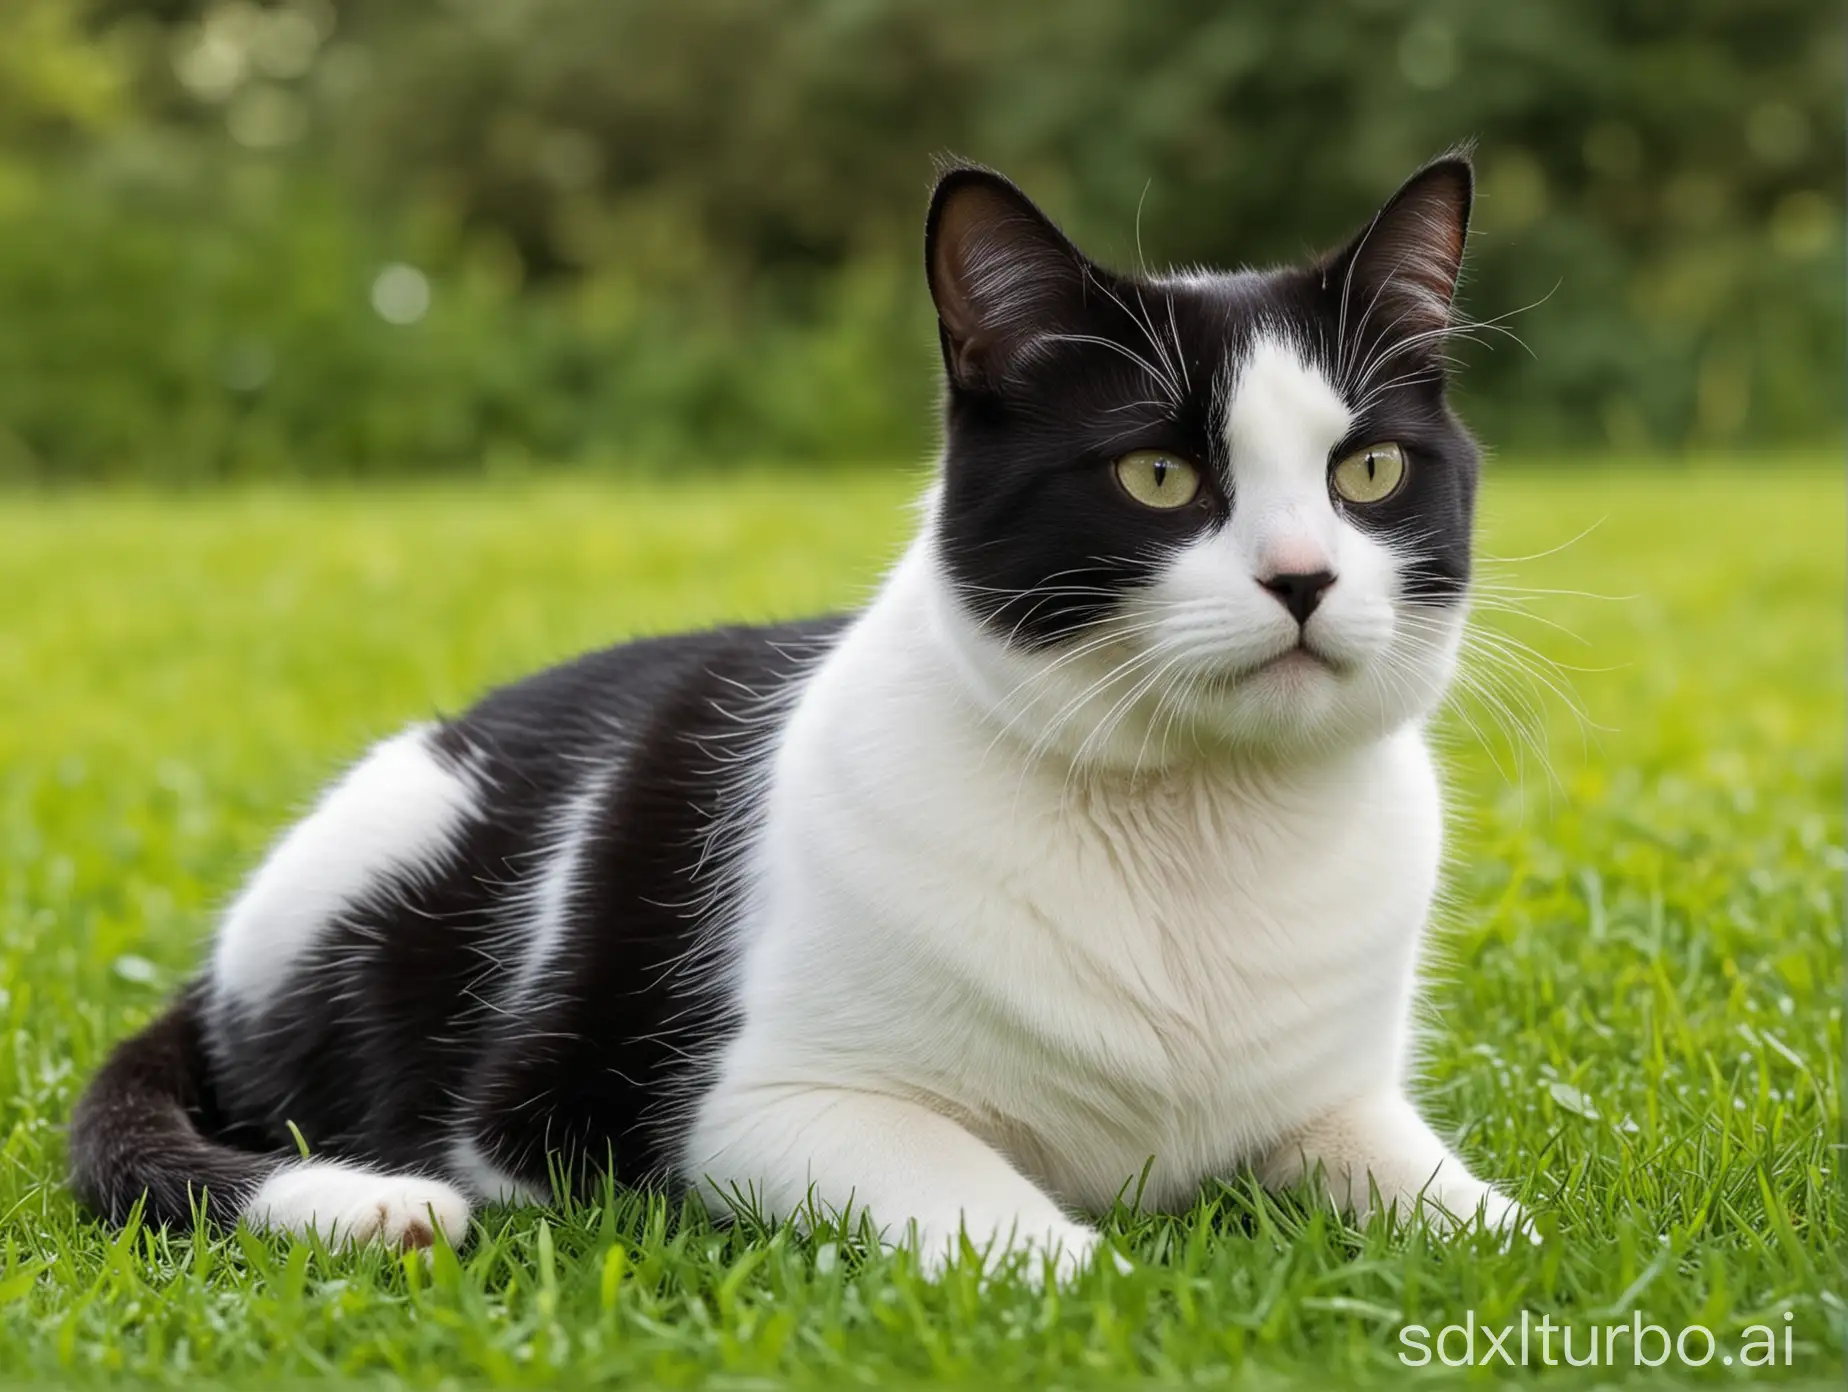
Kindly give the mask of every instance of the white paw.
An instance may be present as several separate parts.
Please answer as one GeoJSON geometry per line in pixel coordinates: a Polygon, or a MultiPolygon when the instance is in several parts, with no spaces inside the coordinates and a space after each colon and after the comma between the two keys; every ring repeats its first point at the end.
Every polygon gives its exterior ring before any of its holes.
{"type": "Polygon", "coordinates": [[[1515,1236],[1525,1236],[1529,1242],[1537,1244],[1542,1240],[1533,1225],[1532,1216],[1522,1205],[1491,1187],[1482,1198],[1480,1208],[1483,1230],[1497,1232],[1512,1240],[1515,1236]]]}
{"type": "Polygon", "coordinates": [[[1021,1221],[970,1228],[924,1225],[915,1229],[915,1240],[906,1242],[916,1253],[921,1272],[933,1280],[961,1258],[965,1232],[985,1275],[1012,1267],[1025,1279],[1036,1286],[1050,1277],[1055,1285],[1069,1284],[1087,1269],[1102,1239],[1100,1234],[1088,1226],[1062,1219],[1056,1223],[1030,1226],[1021,1221]]]}
{"type": "Polygon", "coordinates": [[[1510,1240],[1522,1235],[1535,1244],[1541,1240],[1532,1227],[1531,1216],[1520,1204],[1492,1187],[1481,1184],[1462,1188],[1448,1187],[1424,1192],[1420,1210],[1426,1226],[1444,1236],[1456,1235],[1480,1221],[1481,1231],[1498,1233],[1510,1240]]]}
{"type": "Polygon", "coordinates": [[[457,1244],[468,1230],[469,1206],[467,1199],[448,1183],[413,1175],[384,1173],[334,1161],[311,1161],[285,1166],[265,1181],[244,1208],[244,1218],[253,1228],[317,1235],[330,1244],[356,1245],[378,1241],[397,1248],[426,1248],[432,1246],[439,1230],[448,1243],[457,1244]]]}

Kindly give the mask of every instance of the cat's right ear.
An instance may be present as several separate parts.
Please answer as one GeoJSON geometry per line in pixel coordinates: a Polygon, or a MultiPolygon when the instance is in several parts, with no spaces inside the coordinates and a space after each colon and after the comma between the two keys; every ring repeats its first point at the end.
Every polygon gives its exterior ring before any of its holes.
{"type": "Polygon", "coordinates": [[[944,173],[937,185],[927,218],[925,244],[927,274],[938,317],[946,371],[959,386],[992,389],[1004,381],[1037,339],[1072,327],[1082,306],[1090,267],[1085,257],[1021,190],[1004,177],[982,168],[960,167],[944,173]]]}
{"type": "Polygon", "coordinates": [[[1380,322],[1407,334],[1441,335],[1451,324],[1456,287],[1462,266],[1474,192],[1474,176],[1467,150],[1458,150],[1427,165],[1410,177],[1354,239],[1323,263],[1324,284],[1336,279],[1346,293],[1358,290],[1368,311],[1380,305],[1380,322]]]}

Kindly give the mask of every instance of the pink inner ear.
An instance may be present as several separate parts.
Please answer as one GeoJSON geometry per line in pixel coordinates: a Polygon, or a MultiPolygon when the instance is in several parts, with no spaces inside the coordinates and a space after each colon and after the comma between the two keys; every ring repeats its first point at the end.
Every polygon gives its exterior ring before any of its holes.
{"type": "Polygon", "coordinates": [[[1445,200],[1420,196],[1392,210],[1394,226],[1382,250],[1394,263],[1389,275],[1413,282],[1419,289],[1442,300],[1446,308],[1453,296],[1464,248],[1464,233],[1454,205],[1445,200]]]}
{"type": "Polygon", "coordinates": [[[1395,298],[1400,326],[1416,331],[1443,328],[1448,322],[1464,251],[1471,191],[1467,166],[1447,163],[1418,174],[1384,207],[1356,245],[1351,275],[1357,284],[1373,286],[1383,299],[1395,298]]]}
{"type": "Polygon", "coordinates": [[[981,276],[977,266],[984,259],[981,244],[986,239],[984,225],[1001,214],[986,190],[971,188],[958,191],[943,208],[936,234],[936,253],[932,269],[932,284],[939,312],[952,337],[963,343],[977,336],[981,325],[981,276]]]}

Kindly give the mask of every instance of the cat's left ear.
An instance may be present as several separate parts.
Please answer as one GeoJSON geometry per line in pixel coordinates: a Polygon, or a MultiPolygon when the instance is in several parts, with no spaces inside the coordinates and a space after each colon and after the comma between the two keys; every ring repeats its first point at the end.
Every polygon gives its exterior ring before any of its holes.
{"type": "Polygon", "coordinates": [[[1442,331],[1450,325],[1458,279],[1462,265],[1473,198],[1473,169],[1467,156],[1459,153],[1442,157],[1411,176],[1354,239],[1322,262],[1324,286],[1344,294],[1350,328],[1359,329],[1358,318],[1370,314],[1377,324],[1392,325],[1394,335],[1442,331]]]}

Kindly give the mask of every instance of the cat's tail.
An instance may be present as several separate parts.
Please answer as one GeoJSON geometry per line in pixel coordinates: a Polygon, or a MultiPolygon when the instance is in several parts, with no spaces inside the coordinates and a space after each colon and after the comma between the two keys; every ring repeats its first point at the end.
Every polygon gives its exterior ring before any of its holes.
{"type": "Polygon", "coordinates": [[[225,1144],[211,1136],[211,1074],[203,1039],[201,987],[193,986],[141,1032],[118,1045],[77,1104],[69,1132],[71,1183],[77,1199],[113,1225],[125,1224],[138,1201],[145,1200],[141,1214],[145,1223],[185,1231],[198,1213],[221,1225],[231,1226],[263,1184],[287,1162],[287,1153],[263,1153],[225,1144]]]}
{"type": "Polygon", "coordinates": [[[316,1234],[328,1242],[359,1243],[377,1239],[399,1247],[430,1247],[439,1232],[452,1244],[464,1240],[471,1209],[466,1195],[438,1178],[379,1170],[337,1159],[305,1159],[289,1151],[244,1149],[228,1140],[217,1110],[203,1027],[205,985],[194,984],[142,1032],[118,1045],[79,1102],[70,1127],[70,1180],[78,1200],[114,1226],[125,1225],[139,1202],[144,1224],[185,1232],[200,1218],[214,1227],[230,1227],[243,1218],[256,1229],[316,1234]]]}

